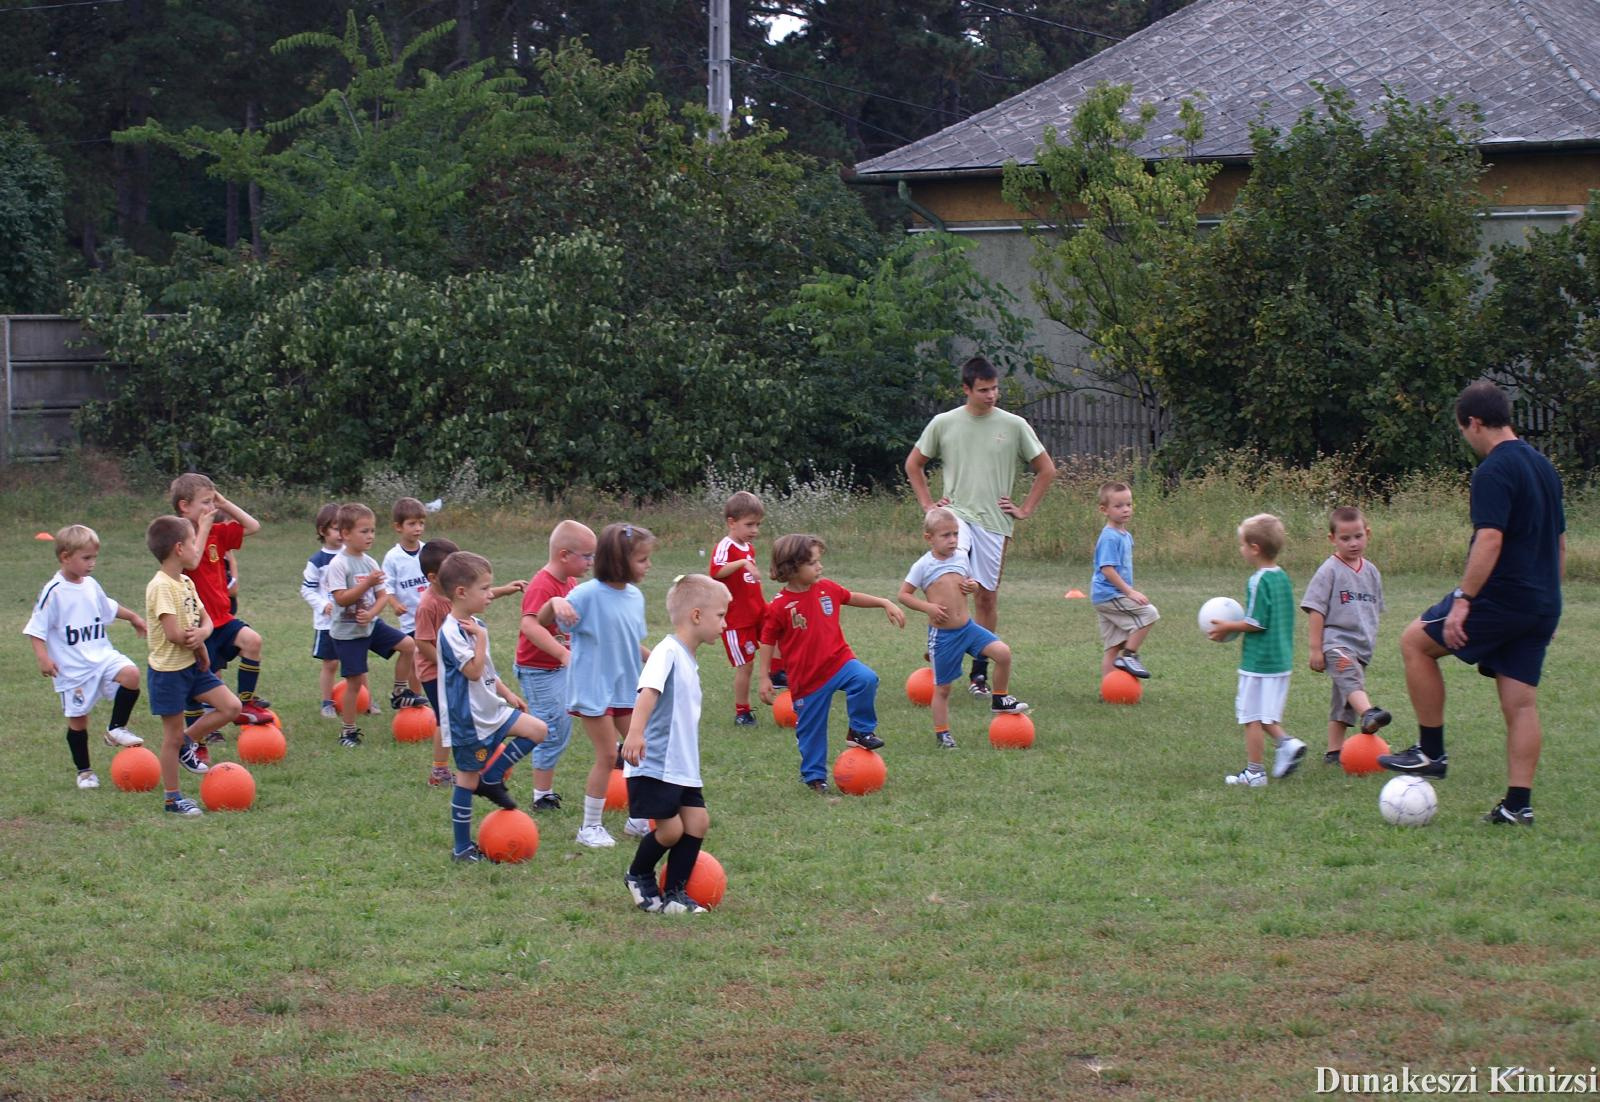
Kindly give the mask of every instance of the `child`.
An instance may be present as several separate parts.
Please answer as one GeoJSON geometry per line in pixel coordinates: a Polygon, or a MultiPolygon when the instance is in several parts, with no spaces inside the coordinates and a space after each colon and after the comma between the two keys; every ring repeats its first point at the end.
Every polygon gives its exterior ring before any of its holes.
{"type": "Polygon", "coordinates": [[[144,745],[126,726],[140,694],[139,670],[134,663],[111,646],[107,632],[114,619],[128,620],[140,638],[146,637],[147,623],[136,613],[109,598],[92,576],[101,546],[98,535],[86,526],[74,524],[62,528],[54,537],[58,571],[43,588],[24,629],[34,651],[41,675],[52,678],[67,720],[67,742],[77,773],[78,789],[97,789],[100,782],[91,767],[88,745],[88,716],[99,699],[111,697],[113,707],[103,741],[113,748],[144,745]]]}
{"type": "Polygon", "coordinates": [[[730,496],[725,503],[724,516],[727,533],[716,545],[712,554],[710,576],[727,587],[731,597],[723,639],[727,657],[734,670],[735,724],[742,726],[754,726],[757,721],[750,704],[750,688],[754,661],[759,642],[760,623],[766,607],[753,544],[764,517],[764,507],[759,497],[747,491],[739,491],[730,496]]]}
{"type": "Polygon", "coordinates": [[[981,657],[993,662],[990,697],[992,714],[1027,714],[1030,706],[1007,693],[1012,658],[1008,645],[974,620],[968,614],[967,597],[978,585],[967,574],[967,556],[958,549],[959,524],[954,512],[938,506],[925,514],[924,535],[930,549],[911,567],[898,594],[899,603],[928,615],[928,654],[933,663],[936,689],[931,704],[935,738],[941,748],[954,749],[956,744],[949,730],[949,702],[952,685],[961,677],[963,656],[981,657]],[[915,595],[920,588],[927,599],[919,600],[915,595]]]}
{"type": "MultiPolygon", "coordinates": [[[[241,706],[238,716],[242,723],[272,723],[276,719],[267,702],[255,693],[261,672],[262,638],[247,623],[233,615],[227,588],[225,556],[241,547],[245,538],[260,531],[261,523],[222,495],[207,476],[190,472],[171,482],[170,495],[174,513],[194,523],[202,549],[198,564],[188,573],[214,627],[206,643],[211,672],[219,675],[236,656],[240,658],[237,685],[241,706]]],[[[199,715],[198,703],[192,701],[185,716],[192,723],[199,715]]],[[[221,731],[214,730],[209,741],[221,741],[221,731]]],[[[201,747],[202,761],[208,755],[201,747]]]]}
{"type": "Polygon", "coordinates": [[[688,896],[686,888],[709,825],[700,772],[698,733],[702,698],[696,653],[700,646],[722,637],[731,600],[727,586],[701,573],[678,577],[667,593],[666,606],[673,629],[653,650],[640,675],[637,697],[623,751],[631,817],[655,821],[654,829],[642,836],[625,881],[637,907],[650,913],[705,913],[706,909],[688,896]],[[655,870],[663,854],[667,855],[665,890],[658,888],[655,870]]]}
{"type": "Polygon", "coordinates": [[[147,529],[147,546],[161,564],[146,590],[149,654],[148,686],[151,712],[162,720],[163,736],[160,760],[166,812],[191,817],[202,815],[201,807],[182,795],[178,782],[179,765],[199,774],[208,770],[195,752],[209,734],[236,720],[242,705],[210,668],[206,643],[214,628],[190,573],[196,568],[202,553],[202,540],[192,521],[180,516],[157,517],[147,529]],[[185,729],[185,709],[191,700],[210,706],[185,729]]]}
{"type": "Polygon", "coordinates": [[[1133,588],[1132,537],[1127,528],[1133,511],[1131,487],[1122,482],[1105,482],[1098,491],[1098,509],[1108,520],[1097,541],[1094,554],[1095,570],[1091,580],[1091,597],[1105,649],[1101,672],[1102,678],[1114,669],[1120,669],[1138,678],[1150,678],[1150,674],[1138,658],[1138,651],[1151,627],[1159,618],[1159,613],[1144,594],[1133,588]]]}
{"type": "MultiPolygon", "coordinates": [[[[415,614],[415,639],[417,652],[414,669],[424,692],[437,718],[440,713],[437,677],[437,638],[439,629],[450,612],[451,604],[445,591],[438,581],[438,572],[444,560],[460,549],[453,541],[443,538],[428,541],[419,554],[419,564],[429,584],[421,595],[415,614]]],[[[428,780],[429,786],[454,785],[454,775],[448,767],[447,756],[440,727],[436,727],[433,739],[434,756],[428,780]]]]}
{"type": "Polygon", "coordinates": [[[781,647],[789,677],[792,699],[798,718],[796,739],[801,761],[801,782],[819,794],[827,793],[828,714],[834,692],[845,691],[849,721],[848,742],[872,751],[885,745],[876,734],[875,696],[879,680],[877,674],[855,657],[844,638],[839,622],[842,606],[882,608],[894,626],[904,627],[905,614],[887,599],[847,590],[822,576],[822,556],[827,546],[817,535],[791,534],[779,538],[774,545],[771,577],[785,585],[769,605],[760,633],[761,699],[770,705],[775,696],[770,667],[774,647],[781,647]]]}
{"type": "MultiPolygon", "coordinates": [[[[391,604],[399,617],[399,631],[414,637],[416,609],[422,593],[428,583],[419,563],[426,523],[426,513],[421,502],[414,497],[400,497],[392,506],[392,523],[400,541],[385,554],[382,565],[391,604]]],[[[403,654],[396,659],[390,703],[396,709],[422,703],[411,699],[409,688],[413,673],[410,657],[403,654]]]]}
{"type": "MultiPolygon", "coordinates": [[[[416,642],[377,617],[385,601],[384,574],[368,553],[376,537],[375,513],[362,503],[346,503],[340,508],[337,521],[344,548],[327,566],[327,587],[336,607],[330,631],[345,682],[345,693],[341,705],[342,727],[340,745],[351,748],[361,745],[362,733],[355,722],[360,690],[367,685],[368,652],[387,658],[399,652],[414,659],[416,642]]],[[[410,689],[400,706],[426,703],[413,666],[410,689]]]]}
{"type": "Polygon", "coordinates": [[[302,573],[300,593],[311,609],[313,617],[313,633],[312,656],[321,662],[319,683],[322,717],[332,719],[338,716],[332,697],[333,686],[338,674],[339,664],[329,631],[333,618],[334,604],[325,587],[326,568],[342,549],[342,541],[337,530],[338,503],[325,503],[317,512],[314,522],[320,549],[309,557],[302,573]]]}
{"type": "Polygon", "coordinates": [[[1238,773],[1225,776],[1226,784],[1260,788],[1268,783],[1264,763],[1264,734],[1271,733],[1276,749],[1272,777],[1283,778],[1297,769],[1307,751],[1303,741],[1288,736],[1281,725],[1292,667],[1294,601],[1289,576],[1276,564],[1287,539],[1282,520],[1270,514],[1259,514],[1246,519],[1238,528],[1240,555],[1256,569],[1248,580],[1245,618],[1238,621],[1216,621],[1208,634],[1215,642],[1234,632],[1244,633],[1236,699],[1237,720],[1244,728],[1248,764],[1238,773]]]}
{"type": "Polygon", "coordinates": [[[487,628],[479,616],[494,598],[491,563],[480,555],[457,551],[444,560],[437,571],[438,583],[448,596],[452,609],[439,629],[437,640],[440,702],[439,721],[445,745],[450,748],[457,770],[451,804],[454,861],[475,862],[483,859],[471,836],[473,795],[482,795],[500,806],[513,809],[517,806],[505,791],[502,777],[508,764],[498,761],[484,768],[498,746],[507,738],[528,748],[545,738],[545,724],[527,713],[525,703],[499,679],[490,654],[487,628]]]}
{"type": "MultiPolygon", "coordinates": [[[[552,597],[537,613],[538,622],[547,629],[559,623],[571,637],[567,711],[580,721],[593,746],[596,757],[586,780],[583,821],[576,838],[580,845],[596,848],[614,847],[615,840],[602,824],[605,797],[612,770],[619,767],[620,742],[628,731],[641,668],[650,651],[643,645],[646,630],[644,598],[638,586],[650,570],[655,538],[648,529],[628,524],[608,524],[597,540],[593,579],[575,586],[568,597],[552,597]]],[[[637,837],[649,829],[644,821],[628,818],[624,832],[637,837]]]]}
{"type": "Polygon", "coordinates": [[[1315,672],[1329,672],[1332,694],[1325,764],[1337,764],[1348,728],[1358,722],[1363,733],[1371,734],[1392,722],[1390,712],[1374,706],[1365,689],[1364,673],[1373,653],[1383,601],[1381,574],[1363,555],[1371,532],[1360,509],[1340,506],[1330,514],[1329,527],[1334,553],[1316,570],[1299,606],[1308,613],[1309,666],[1315,672]]]}
{"type": "Polygon", "coordinates": [[[515,673],[533,714],[546,723],[549,734],[536,750],[532,764],[534,811],[551,811],[560,809],[561,798],[553,789],[553,769],[570,740],[573,718],[567,713],[571,638],[556,625],[552,631],[539,622],[539,613],[552,598],[567,598],[594,563],[598,541],[590,528],[574,520],[563,520],[550,532],[547,562],[530,578],[523,593],[521,627],[517,643],[515,673]]]}

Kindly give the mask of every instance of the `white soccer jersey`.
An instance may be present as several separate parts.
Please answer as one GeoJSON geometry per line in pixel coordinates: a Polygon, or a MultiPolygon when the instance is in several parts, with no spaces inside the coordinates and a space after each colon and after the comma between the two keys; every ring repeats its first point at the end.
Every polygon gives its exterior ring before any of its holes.
{"type": "Polygon", "coordinates": [[[336,609],[329,608],[333,600],[326,584],[327,568],[342,549],[324,547],[309,557],[302,574],[300,593],[313,612],[313,630],[326,631],[331,627],[336,609]]]}
{"type": "MultiPolygon", "coordinates": [[[[437,643],[441,705],[438,717],[443,745],[447,747],[484,741],[493,736],[515,713],[496,689],[498,678],[486,638],[484,669],[477,679],[468,679],[461,668],[473,659],[475,652],[473,640],[462,630],[461,621],[452,613],[440,625],[437,643]]],[[[481,620],[474,618],[480,627],[484,626],[481,620]]]]}
{"type": "Polygon", "coordinates": [[[121,656],[108,640],[108,629],[117,616],[118,604],[110,599],[92,576],[75,583],[70,582],[58,571],[43,588],[24,629],[24,634],[44,641],[49,655],[59,669],[53,682],[56,692],[66,692],[96,677],[108,661],[121,656]]]}
{"type": "Polygon", "coordinates": [[[674,635],[667,635],[652,651],[641,672],[638,683],[639,690],[653,689],[661,694],[646,724],[644,732],[645,750],[639,766],[624,765],[624,777],[643,776],[686,787],[701,787],[698,730],[702,708],[702,694],[696,658],[674,635]]]}
{"type": "Polygon", "coordinates": [[[420,567],[420,549],[426,544],[420,544],[416,552],[407,551],[402,545],[396,544],[384,557],[382,565],[386,580],[386,587],[398,600],[405,610],[400,620],[400,630],[407,633],[414,632],[416,610],[428,582],[420,567]]]}

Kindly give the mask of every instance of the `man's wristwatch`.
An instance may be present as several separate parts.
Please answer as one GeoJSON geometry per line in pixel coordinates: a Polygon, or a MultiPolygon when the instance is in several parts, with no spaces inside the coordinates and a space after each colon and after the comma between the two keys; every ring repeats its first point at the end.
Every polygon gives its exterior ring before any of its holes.
{"type": "Polygon", "coordinates": [[[1455,599],[1465,601],[1469,603],[1473,601],[1474,597],[1465,593],[1463,589],[1458,587],[1453,590],[1451,596],[1455,599]]]}

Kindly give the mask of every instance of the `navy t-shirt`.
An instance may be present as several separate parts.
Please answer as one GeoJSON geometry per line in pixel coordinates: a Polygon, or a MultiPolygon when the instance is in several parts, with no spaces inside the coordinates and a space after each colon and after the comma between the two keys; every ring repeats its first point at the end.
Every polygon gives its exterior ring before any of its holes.
{"type": "Polygon", "coordinates": [[[1559,539],[1565,530],[1561,480],[1552,464],[1525,441],[1519,438],[1497,444],[1478,466],[1471,479],[1470,511],[1474,530],[1493,527],[1503,534],[1501,555],[1478,597],[1534,613],[1561,612],[1559,539]]]}

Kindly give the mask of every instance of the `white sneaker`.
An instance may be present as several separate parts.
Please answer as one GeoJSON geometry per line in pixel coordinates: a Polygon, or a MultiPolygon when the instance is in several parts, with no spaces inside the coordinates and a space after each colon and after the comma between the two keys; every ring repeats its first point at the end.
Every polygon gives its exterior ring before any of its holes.
{"type": "Polygon", "coordinates": [[[1225,775],[1225,782],[1229,785],[1233,785],[1249,787],[1265,787],[1268,783],[1268,778],[1265,771],[1256,771],[1246,768],[1235,774],[1225,775]]]}
{"type": "Polygon", "coordinates": [[[320,711],[321,717],[325,719],[336,720],[340,719],[340,713],[337,707],[330,703],[322,705],[320,711]]]}
{"type": "Polygon", "coordinates": [[[1306,744],[1297,738],[1286,737],[1276,750],[1274,764],[1272,768],[1272,775],[1275,780],[1287,776],[1296,770],[1306,755],[1307,749],[1306,744]]]}
{"type": "Polygon", "coordinates": [[[96,774],[90,770],[86,770],[81,772],[77,775],[76,784],[80,790],[96,789],[100,787],[100,782],[96,774]]]}
{"type": "Polygon", "coordinates": [[[652,832],[648,819],[630,817],[625,821],[624,834],[630,837],[641,838],[652,832]]]}
{"type": "Polygon", "coordinates": [[[575,838],[578,844],[593,848],[610,848],[616,845],[615,838],[601,825],[580,827],[575,838]]]}
{"type": "Polygon", "coordinates": [[[104,741],[108,746],[117,747],[138,747],[144,744],[143,739],[124,727],[107,729],[104,735],[104,741]]]}

